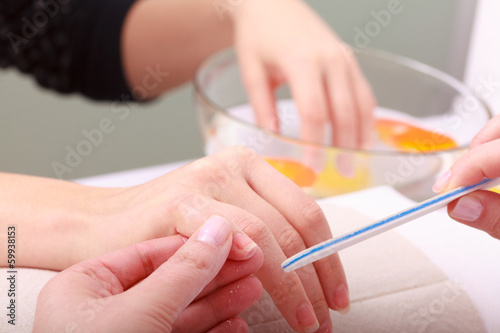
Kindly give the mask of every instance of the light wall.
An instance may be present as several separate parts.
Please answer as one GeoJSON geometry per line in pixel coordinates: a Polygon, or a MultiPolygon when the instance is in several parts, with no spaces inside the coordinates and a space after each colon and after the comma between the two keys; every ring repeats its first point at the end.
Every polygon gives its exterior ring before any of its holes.
{"type": "MultiPolygon", "coordinates": [[[[203,155],[194,115],[192,85],[187,85],[166,95],[156,101],[145,104],[129,104],[119,107],[114,103],[96,103],[77,96],[62,96],[37,86],[30,77],[20,74],[15,70],[0,71],[0,171],[12,172],[68,179],[198,157],[203,155]],[[75,157],[71,151],[80,146],[81,150],[88,152],[88,156],[75,157]],[[89,146],[82,141],[91,141],[85,136],[91,136],[95,144],[89,146]],[[96,128],[102,133],[102,137],[97,133],[96,128]]],[[[308,1],[347,43],[359,48],[367,46],[386,50],[411,57],[444,70],[461,79],[466,58],[469,34],[476,1],[462,0],[400,0],[370,0],[312,0],[308,1]],[[394,5],[398,14],[382,15],[394,5]]]]}

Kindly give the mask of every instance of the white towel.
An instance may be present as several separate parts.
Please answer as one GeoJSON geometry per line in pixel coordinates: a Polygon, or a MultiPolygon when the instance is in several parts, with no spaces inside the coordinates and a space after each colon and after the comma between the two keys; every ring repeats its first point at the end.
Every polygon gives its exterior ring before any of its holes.
{"type": "MultiPolygon", "coordinates": [[[[335,332],[486,332],[483,322],[468,296],[459,284],[451,280],[425,255],[405,238],[393,230],[344,250],[340,254],[346,272],[351,298],[351,311],[345,316],[331,310],[331,316],[335,332]]],[[[242,315],[248,322],[252,332],[292,332],[266,292],[258,303],[242,315]]],[[[371,220],[352,209],[335,206],[331,204],[321,204],[335,236],[339,236],[351,230],[369,224],[371,220]]]]}

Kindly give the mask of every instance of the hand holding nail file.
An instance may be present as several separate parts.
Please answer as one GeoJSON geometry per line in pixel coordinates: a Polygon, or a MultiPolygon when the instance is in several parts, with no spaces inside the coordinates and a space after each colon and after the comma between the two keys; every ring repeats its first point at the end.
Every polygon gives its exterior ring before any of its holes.
{"type": "Polygon", "coordinates": [[[476,190],[491,188],[500,184],[500,178],[488,179],[486,178],[476,184],[464,187],[460,187],[442,194],[438,195],[402,211],[384,218],[374,223],[353,231],[337,238],[333,238],[309,248],[291,257],[282,263],[282,267],[285,272],[289,272],[330,255],[351,246],[389,230],[410,221],[434,211],[445,206],[452,201],[458,198],[476,190]]]}

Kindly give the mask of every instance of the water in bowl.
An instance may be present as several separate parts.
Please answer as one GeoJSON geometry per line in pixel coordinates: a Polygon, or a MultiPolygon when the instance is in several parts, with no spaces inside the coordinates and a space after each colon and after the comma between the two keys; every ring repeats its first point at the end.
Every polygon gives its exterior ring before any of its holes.
{"type": "Polygon", "coordinates": [[[336,148],[328,146],[332,133],[329,125],[325,125],[325,145],[304,144],[300,139],[300,117],[292,100],[278,100],[277,105],[280,122],[280,135],[255,126],[254,112],[248,104],[236,106],[228,109],[226,114],[215,113],[210,122],[206,137],[205,152],[210,154],[232,145],[241,144],[253,148],[273,166],[314,197],[325,197],[345,193],[387,183],[413,199],[423,199],[433,194],[430,190],[436,175],[448,168],[461,152],[458,147],[467,146],[471,133],[453,131],[453,123],[444,115],[417,118],[395,110],[379,107],[375,111],[376,125],[374,129],[375,142],[370,150],[352,150],[336,148]]]}

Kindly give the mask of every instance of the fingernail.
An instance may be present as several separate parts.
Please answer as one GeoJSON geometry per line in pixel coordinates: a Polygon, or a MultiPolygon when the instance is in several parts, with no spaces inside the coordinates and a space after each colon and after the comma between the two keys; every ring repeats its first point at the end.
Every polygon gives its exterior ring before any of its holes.
{"type": "Polygon", "coordinates": [[[209,217],[198,234],[197,239],[198,240],[205,243],[216,246],[222,245],[228,237],[230,232],[230,227],[229,222],[225,219],[216,215],[212,215],[214,216],[209,217]]]}
{"type": "Polygon", "coordinates": [[[356,174],[355,169],[354,161],[354,157],[352,154],[346,153],[340,153],[337,157],[336,162],[337,168],[339,172],[343,177],[348,178],[354,178],[356,174]]]}
{"type": "Polygon", "coordinates": [[[447,172],[441,175],[437,180],[433,186],[432,190],[437,193],[439,193],[447,187],[450,181],[451,176],[451,172],[449,171],[447,171],[447,172]]]}
{"type": "Polygon", "coordinates": [[[279,133],[280,122],[278,117],[274,117],[274,118],[270,120],[268,128],[271,131],[277,133],[279,133]]]}
{"type": "Polygon", "coordinates": [[[315,148],[311,147],[307,147],[304,151],[304,163],[309,167],[313,169],[314,171],[319,172],[324,169],[324,154],[319,150],[315,148]]]}
{"type": "Polygon", "coordinates": [[[333,300],[338,312],[341,314],[345,314],[349,312],[350,308],[350,304],[349,293],[347,288],[345,285],[341,285],[334,293],[333,300]]]}
{"type": "Polygon", "coordinates": [[[481,202],[473,197],[466,196],[459,199],[454,209],[450,212],[450,216],[456,219],[465,221],[472,222],[478,219],[481,215],[483,210],[483,206],[481,202]]]}
{"type": "Polygon", "coordinates": [[[323,323],[317,331],[317,333],[329,333],[333,332],[333,329],[331,320],[327,320],[327,321],[323,323]]]}
{"type": "Polygon", "coordinates": [[[316,318],[314,311],[311,305],[307,303],[305,303],[298,308],[297,313],[297,319],[298,323],[305,332],[308,333],[316,332],[319,327],[319,323],[316,318]]]}
{"type": "Polygon", "coordinates": [[[233,238],[233,242],[236,247],[245,254],[245,257],[250,257],[255,253],[257,244],[250,238],[245,234],[243,233],[237,233],[233,238]]]}

